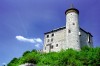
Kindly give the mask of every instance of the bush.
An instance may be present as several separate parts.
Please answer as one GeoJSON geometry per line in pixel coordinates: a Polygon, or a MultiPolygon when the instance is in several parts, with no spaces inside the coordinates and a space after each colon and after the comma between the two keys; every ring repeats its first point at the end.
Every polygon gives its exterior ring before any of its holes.
{"type": "Polygon", "coordinates": [[[52,66],[100,66],[100,48],[91,48],[84,46],[86,47],[83,47],[81,51],[76,51],[72,49],[65,50],[59,51],[61,52],[57,52],[43,53],[42,54],[37,52],[35,51],[37,50],[32,50],[31,52],[29,51],[24,52],[22,57],[18,58],[13,58],[13,61],[12,59],[8,65],[9,66],[17,66],[21,64],[27,63],[31,63],[36,64],[39,66],[42,66],[40,65],[45,66],[45,65],[52,66]]]}

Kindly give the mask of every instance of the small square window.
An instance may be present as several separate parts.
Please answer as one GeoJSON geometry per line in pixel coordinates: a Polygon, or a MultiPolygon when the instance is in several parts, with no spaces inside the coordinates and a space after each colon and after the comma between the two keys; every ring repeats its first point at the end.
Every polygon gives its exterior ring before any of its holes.
{"type": "Polygon", "coordinates": [[[53,37],[54,35],[55,34],[50,35],[53,37]]]}
{"type": "Polygon", "coordinates": [[[56,47],[58,47],[58,44],[56,44],[56,47]]]}
{"type": "Polygon", "coordinates": [[[72,24],[75,25],[75,23],[72,24]]]}
{"type": "Polygon", "coordinates": [[[68,33],[71,33],[71,30],[68,30],[68,33]]]}
{"type": "Polygon", "coordinates": [[[47,39],[49,36],[50,35],[47,35],[47,39]]]}

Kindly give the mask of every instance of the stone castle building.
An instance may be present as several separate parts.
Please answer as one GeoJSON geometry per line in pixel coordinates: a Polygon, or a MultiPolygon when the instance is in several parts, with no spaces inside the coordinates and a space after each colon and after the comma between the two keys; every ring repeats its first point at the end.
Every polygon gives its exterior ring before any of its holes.
{"type": "Polygon", "coordinates": [[[66,49],[71,48],[76,50],[80,50],[82,46],[86,46],[93,47],[93,43],[92,38],[94,36],[90,35],[92,34],[86,31],[81,28],[80,28],[78,19],[79,15],[79,12],[76,8],[72,7],[70,8],[65,11],[66,19],[66,26],[61,27],[50,31],[45,33],[44,34],[44,43],[43,52],[56,52],[61,50],[62,49],[66,49]]]}

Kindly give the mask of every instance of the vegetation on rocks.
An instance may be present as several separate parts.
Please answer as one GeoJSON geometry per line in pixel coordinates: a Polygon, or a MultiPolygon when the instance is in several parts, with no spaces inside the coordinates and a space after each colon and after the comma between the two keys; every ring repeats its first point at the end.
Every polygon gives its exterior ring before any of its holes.
{"type": "Polygon", "coordinates": [[[8,66],[19,66],[21,64],[28,63],[32,63],[37,65],[38,66],[42,66],[46,65],[53,66],[100,66],[100,48],[96,47],[98,48],[95,48],[83,47],[81,51],[77,51],[72,49],[62,50],[60,52],[56,52],[44,53],[40,53],[35,50],[29,51],[24,52],[22,56],[23,57],[17,58],[13,58],[10,62],[9,64],[8,62],[8,66]]]}

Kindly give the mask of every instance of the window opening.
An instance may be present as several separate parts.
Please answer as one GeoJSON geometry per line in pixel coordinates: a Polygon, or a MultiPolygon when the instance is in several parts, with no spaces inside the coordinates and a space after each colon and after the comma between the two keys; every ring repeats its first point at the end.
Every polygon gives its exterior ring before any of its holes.
{"type": "Polygon", "coordinates": [[[53,45],[52,44],[50,48],[53,49],[53,45]]]}
{"type": "Polygon", "coordinates": [[[47,35],[47,38],[49,38],[49,35],[47,35]]]}
{"type": "Polygon", "coordinates": [[[89,44],[91,42],[91,38],[89,34],[88,39],[89,44]]]}
{"type": "Polygon", "coordinates": [[[56,44],[56,47],[58,47],[58,44],[56,44]]]}
{"type": "Polygon", "coordinates": [[[68,30],[68,33],[71,33],[71,30],[68,30]]]}
{"type": "Polygon", "coordinates": [[[51,42],[53,42],[53,38],[52,37],[51,42]]]}
{"type": "Polygon", "coordinates": [[[49,39],[46,41],[49,42],[49,39]]]}
{"type": "Polygon", "coordinates": [[[72,24],[75,25],[75,23],[72,24]]]}
{"type": "Polygon", "coordinates": [[[53,37],[54,35],[55,34],[50,35],[53,37]]]}
{"type": "Polygon", "coordinates": [[[45,49],[46,51],[46,46],[45,49]]]}

